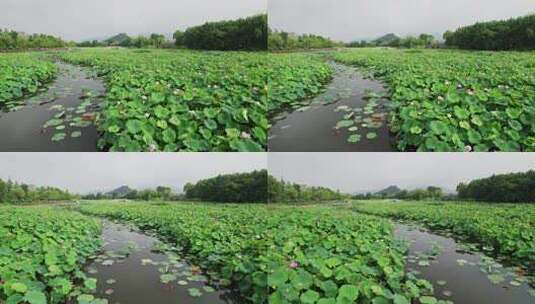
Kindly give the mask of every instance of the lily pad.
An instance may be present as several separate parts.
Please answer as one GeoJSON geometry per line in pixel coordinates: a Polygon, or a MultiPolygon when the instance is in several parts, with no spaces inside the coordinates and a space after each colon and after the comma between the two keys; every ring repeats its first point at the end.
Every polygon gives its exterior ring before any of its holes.
{"type": "Polygon", "coordinates": [[[177,276],[173,274],[163,274],[161,275],[160,276],[160,280],[161,282],[166,284],[173,281],[177,279],[177,276]]]}
{"type": "Polygon", "coordinates": [[[360,141],[361,139],[361,135],[357,134],[353,134],[349,136],[347,140],[350,143],[356,143],[360,141]]]}
{"type": "Polygon", "coordinates": [[[353,125],[354,125],[354,121],[352,120],[342,120],[338,122],[336,126],[337,129],[342,128],[349,127],[353,125]]]}
{"type": "Polygon", "coordinates": [[[191,297],[198,297],[202,296],[202,292],[199,289],[195,288],[190,288],[189,287],[188,292],[191,297]]]}
{"type": "Polygon", "coordinates": [[[372,140],[370,139],[374,139],[377,138],[377,134],[374,132],[369,132],[368,134],[367,132],[366,138],[372,140]]]}
{"type": "Polygon", "coordinates": [[[64,132],[60,133],[57,133],[52,136],[51,140],[55,142],[61,141],[65,139],[66,135],[66,133],[62,133],[64,132]]]}

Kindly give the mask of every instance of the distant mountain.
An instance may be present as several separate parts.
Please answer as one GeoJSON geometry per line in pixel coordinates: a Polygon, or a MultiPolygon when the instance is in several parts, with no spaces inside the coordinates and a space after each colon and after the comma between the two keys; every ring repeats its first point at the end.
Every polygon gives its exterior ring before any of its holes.
{"type": "Polygon", "coordinates": [[[387,197],[393,196],[397,194],[402,191],[399,187],[395,185],[392,185],[388,187],[375,193],[377,195],[379,195],[387,197]]]}
{"type": "Polygon", "coordinates": [[[106,193],[105,194],[105,195],[117,198],[122,198],[124,197],[133,191],[135,191],[135,190],[126,185],[124,185],[120,187],[106,193]]]}
{"type": "Polygon", "coordinates": [[[104,40],[103,42],[111,46],[115,46],[119,45],[125,41],[129,40],[131,38],[125,33],[121,33],[104,40]]]}
{"type": "Polygon", "coordinates": [[[385,46],[390,44],[395,41],[400,39],[401,38],[392,33],[390,33],[374,40],[373,42],[380,46],[385,46]]]}

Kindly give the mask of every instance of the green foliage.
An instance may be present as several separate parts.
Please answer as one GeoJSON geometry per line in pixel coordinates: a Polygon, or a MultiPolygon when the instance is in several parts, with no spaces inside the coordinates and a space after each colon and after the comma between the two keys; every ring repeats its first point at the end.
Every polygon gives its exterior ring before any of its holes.
{"type": "Polygon", "coordinates": [[[219,278],[230,281],[240,293],[254,303],[265,303],[267,298],[267,288],[266,269],[269,265],[266,261],[266,256],[271,255],[269,249],[271,236],[277,224],[271,221],[271,213],[267,205],[251,205],[184,203],[178,204],[160,205],[141,203],[112,203],[106,202],[102,204],[96,203],[84,204],[80,207],[82,212],[124,220],[130,221],[140,227],[153,229],[161,235],[175,240],[177,245],[184,249],[186,254],[192,258],[192,262],[204,269],[216,272],[219,278]]]}
{"type": "Polygon", "coordinates": [[[196,199],[206,201],[218,202],[253,203],[267,203],[267,170],[260,170],[249,173],[241,173],[221,175],[212,178],[201,180],[193,184],[188,183],[184,187],[184,191],[187,199],[196,199]]]}
{"type": "Polygon", "coordinates": [[[11,103],[27,94],[35,94],[41,86],[46,82],[51,80],[57,73],[57,67],[51,62],[40,59],[36,53],[10,53],[8,54],[0,54],[0,107],[6,106],[9,107],[11,103]]]}
{"type": "Polygon", "coordinates": [[[176,30],[173,35],[173,39],[175,40],[175,46],[180,47],[184,46],[184,32],[180,30],[176,30]]]}
{"type": "Polygon", "coordinates": [[[445,198],[443,191],[440,187],[430,186],[424,189],[422,188],[410,190],[403,190],[395,186],[391,186],[375,193],[358,194],[353,196],[354,199],[384,199],[388,198],[393,199],[423,200],[440,200],[445,198]]]}
{"type": "Polygon", "coordinates": [[[203,25],[188,28],[184,33],[178,36],[180,39],[175,41],[177,45],[183,45],[191,49],[220,50],[267,50],[267,15],[264,14],[235,20],[228,21],[208,22],[203,25]]]}
{"type": "Polygon", "coordinates": [[[326,303],[338,299],[339,303],[350,303],[356,299],[364,303],[384,297],[392,300],[401,298],[411,300],[431,293],[425,281],[409,279],[405,274],[403,254],[406,248],[393,239],[391,223],[377,218],[333,209],[316,207],[306,208],[266,205],[223,205],[181,204],[162,206],[133,203],[84,204],[81,208],[83,212],[130,221],[139,226],[154,229],[162,235],[173,239],[204,269],[214,271],[220,277],[231,281],[234,287],[252,303],[311,303],[317,300],[326,303]]]}
{"type": "Polygon", "coordinates": [[[466,203],[445,203],[441,204],[420,202],[381,202],[367,202],[353,204],[356,211],[377,215],[386,216],[419,222],[433,229],[451,231],[457,235],[479,243],[483,247],[492,248],[495,253],[508,260],[524,266],[530,271],[529,275],[534,276],[533,270],[535,266],[535,257],[533,253],[535,249],[535,206],[523,204],[501,204],[497,205],[466,203]]]}
{"type": "Polygon", "coordinates": [[[309,34],[297,35],[292,33],[288,33],[283,31],[275,31],[269,30],[268,42],[268,46],[269,50],[273,51],[292,50],[303,50],[314,49],[331,48],[339,46],[342,46],[342,44],[321,36],[309,34]]]}
{"type": "Polygon", "coordinates": [[[175,194],[170,187],[163,186],[159,186],[154,189],[135,190],[130,188],[126,186],[124,186],[112,191],[107,193],[103,193],[89,194],[82,197],[82,199],[91,200],[116,199],[142,200],[149,201],[154,200],[163,201],[175,201],[183,198],[179,195],[175,194]]]}
{"type": "Polygon", "coordinates": [[[402,244],[394,241],[391,224],[387,221],[376,218],[336,209],[319,207],[301,208],[282,206],[272,208],[272,221],[279,225],[272,235],[273,247],[269,256],[268,283],[270,290],[269,303],[320,303],[370,303],[379,301],[384,297],[387,303],[397,298],[412,300],[423,294],[432,293],[426,289],[424,282],[410,279],[405,276],[403,254],[406,249],[402,244]]]}
{"type": "Polygon", "coordinates": [[[41,201],[60,201],[72,199],[76,197],[67,191],[52,187],[36,187],[21,183],[16,183],[9,180],[7,182],[0,179],[0,203],[11,203],[15,204],[36,202],[41,201]]]}
{"type": "Polygon", "coordinates": [[[91,41],[85,41],[78,44],[77,46],[82,47],[106,47],[113,46],[143,48],[161,48],[168,47],[168,43],[166,43],[166,39],[164,35],[156,33],[153,33],[149,36],[139,35],[135,37],[131,37],[124,33],[120,33],[103,41],[99,41],[95,40],[91,41]]]}
{"type": "Polygon", "coordinates": [[[483,52],[467,52],[443,50],[418,50],[418,52],[393,49],[358,49],[334,54],[336,60],[370,70],[375,76],[382,79],[390,86],[392,109],[389,116],[391,132],[397,133],[397,146],[400,151],[475,151],[479,152],[492,151],[535,151],[535,107],[531,101],[535,99],[535,86],[528,84],[535,70],[533,63],[533,54],[506,52],[495,53],[483,52]]]}
{"type": "Polygon", "coordinates": [[[70,45],[69,43],[64,41],[60,38],[49,35],[41,34],[33,34],[29,35],[24,33],[14,31],[4,30],[0,29],[0,50],[25,50],[30,49],[53,48],[60,48],[65,47],[70,45]]]}
{"type": "Polygon", "coordinates": [[[270,174],[267,180],[269,203],[293,203],[302,202],[307,203],[331,201],[347,198],[347,195],[341,193],[325,187],[316,187],[297,184],[278,180],[270,174]]]}
{"type": "Polygon", "coordinates": [[[434,48],[438,47],[438,44],[434,37],[434,36],[427,34],[421,34],[417,37],[409,36],[401,39],[398,41],[394,41],[394,42],[391,46],[398,46],[406,48],[434,48]]]}
{"type": "Polygon", "coordinates": [[[92,219],[73,212],[47,207],[0,207],[0,233],[1,237],[0,248],[0,302],[41,304],[52,303],[64,303],[81,292],[91,292],[81,284],[89,280],[81,270],[87,257],[95,253],[100,247],[100,226],[98,222],[92,219]]]}
{"type": "Polygon", "coordinates": [[[520,50],[535,49],[535,13],[524,17],[512,18],[508,20],[484,22],[480,22],[473,25],[462,27],[453,32],[447,31],[443,36],[448,46],[453,46],[465,49],[490,50],[520,50]]]}
{"type": "Polygon", "coordinates": [[[267,72],[268,82],[268,114],[272,115],[284,108],[291,108],[296,109],[308,104],[310,101],[306,98],[320,94],[323,84],[331,79],[334,70],[327,64],[322,61],[318,56],[302,54],[269,54],[267,58],[269,69],[267,72]]]}
{"type": "Polygon", "coordinates": [[[459,184],[457,188],[459,198],[462,199],[502,203],[506,202],[513,203],[535,203],[535,170],[531,170],[524,173],[515,173],[494,175],[487,178],[473,180],[466,184],[464,183],[459,184]]]}
{"type": "Polygon", "coordinates": [[[160,51],[141,52],[120,49],[93,49],[76,52],[62,53],[62,57],[69,62],[93,67],[107,82],[107,95],[96,123],[101,135],[98,146],[102,149],[114,151],[264,151],[266,147],[268,122],[266,116],[265,105],[267,101],[266,74],[267,67],[265,55],[256,53],[228,52],[160,51]]]}
{"type": "Polygon", "coordinates": [[[416,37],[414,36],[409,36],[402,38],[399,37],[394,34],[388,34],[375,40],[369,42],[364,40],[351,42],[345,45],[348,47],[356,48],[361,47],[392,47],[415,48],[436,48],[440,46],[433,35],[423,33],[416,37]]]}

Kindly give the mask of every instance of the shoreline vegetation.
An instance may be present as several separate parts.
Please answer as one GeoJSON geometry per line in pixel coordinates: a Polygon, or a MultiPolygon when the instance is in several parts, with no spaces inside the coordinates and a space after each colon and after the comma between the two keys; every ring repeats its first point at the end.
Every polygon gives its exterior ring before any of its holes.
{"type": "MultiPolygon", "coordinates": [[[[515,192],[529,192],[524,183],[533,172],[498,175],[459,184],[463,198],[445,195],[439,187],[428,187],[418,201],[397,199],[405,191],[393,186],[369,196],[367,200],[324,187],[313,187],[276,179],[265,170],[246,173],[224,174],[186,184],[182,194],[174,193],[171,187],[161,186],[154,189],[137,190],[123,186],[109,192],[82,196],[48,187],[37,187],[9,181],[0,183],[1,201],[13,203],[0,205],[0,232],[5,236],[0,248],[0,260],[7,259],[9,263],[0,264],[0,299],[12,301],[38,300],[56,302],[71,299],[81,300],[92,297],[98,303],[105,303],[106,299],[95,298],[96,278],[80,270],[87,261],[92,261],[101,246],[98,232],[102,229],[101,219],[105,218],[136,226],[142,231],[149,231],[167,242],[166,248],[177,248],[175,253],[185,257],[218,284],[238,293],[248,303],[313,303],[323,299],[325,303],[364,301],[394,301],[405,303],[418,300],[422,302],[451,303],[434,292],[433,283],[406,270],[408,246],[394,235],[395,220],[410,220],[438,233],[448,231],[476,250],[522,269],[513,280],[515,284],[534,283],[532,252],[535,245],[535,237],[532,220],[535,210],[531,204],[474,202],[459,201],[468,198],[479,199],[478,190],[485,192],[481,185],[499,189],[501,184],[516,185],[515,192]],[[19,198],[25,192],[28,199],[54,200],[57,196],[42,196],[52,191],[70,196],[70,202],[40,206],[27,206],[26,201],[19,198]],[[59,249],[62,245],[51,245],[55,239],[65,242],[83,239],[72,243],[68,252],[59,249]],[[22,273],[13,270],[30,259],[33,266],[22,273]],[[46,269],[45,275],[35,276],[36,269],[46,269]],[[30,247],[29,242],[36,238],[40,241],[30,247]]],[[[504,274],[491,272],[488,279],[501,282],[504,274]]],[[[164,277],[166,284],[178,278],[170,274],[164,277]]]]}
{"type": "MultiPolygon", "coordinates": [[[[395,150],[402,152],[535,152],[535,129],[533,125],[535,110],[530,102],[535,98],[535,88],[531,82],[531,76],[535,71],[532,61],[535,37],[535,13],[527,16],[501,21],[483,22],[446,32],[442,40],[425,33],[415,37],[399,37],[391,33],[372,41],[364,41],[345,44],[315,35],[302,35],[270,30],[270,49],[278,50],[269,56],[280,76],[271,78],[271,96],[267,111],[271,117],[285,109],[307,111],[314,97],[319,96],[325,89],[325,83],[332,79],[333,71],[328,68],[327,62],[331,60],[355,69],[382,83],[387,89],[386,120],[395,150]]],[[[368,127],[359,112],[349,113],[337,125],[346,127],[349,131],[368,127]]],[[[348,142],[358,142],[361,135],[357,133],[349,135],[348,142]]]]}

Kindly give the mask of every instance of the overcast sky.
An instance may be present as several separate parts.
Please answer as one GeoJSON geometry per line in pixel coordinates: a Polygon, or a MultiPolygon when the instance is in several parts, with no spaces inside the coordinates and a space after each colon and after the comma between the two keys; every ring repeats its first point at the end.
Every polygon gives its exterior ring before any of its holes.
{"type": "Polygon", "coordinates": [[[267,11],[267,0],[0,0],[0,28],[7,28],[30,33],[45,33],[60,36],[66,39],[80,41],[85,39],[104,38],[123,32],[133,35],[156,32],[169,34],[180,28],[182,30],[190,26],[197,25],[210,21],[243,17],[267,11]]]}
{"type": "Polygon", "coordinates": [[[392,185],[396,185],[402,188],[413,188],[432,185],[442,187],[448,190],[455,190],[458,183],[463,181],[467,182],[475,178],[486,177],[496,173],[522,172],[535,168],[535,153],[269,153],[268,160],[268,167],[271,174],[278,178],[282,177],[286,180],[303,184],[319,186],[326,186],[349,193],[380,190],[392,185]]]}
{"type": "Polygon", "coordinates": [[[257,169],[265,169],[267,165],[266,155],[262,153],[0,153],[0,179],[10,179],[35,185],[46,185],[59,187],[78,193],[84,193],[103,190],[111,190],[123,185],[139,189],[161,185],[167,185],[176,190],[181,189],[186,183],[220,174],[240,172],[247,172],[257,169]]]}
{"type": "Polygon", "coordinates": [[[453,30],[461,26],[483,21],[508,18],[524,15],[535,12],[535,0],[269,0],[268,6],[270,27],[276,29],[299,33],[311,33],[326,36],[336,40],[349,41],[364,39],[374,39],[391,32],[402,36],[419,34],[423,32],[442,35],[448,29],[453,30]]]}

